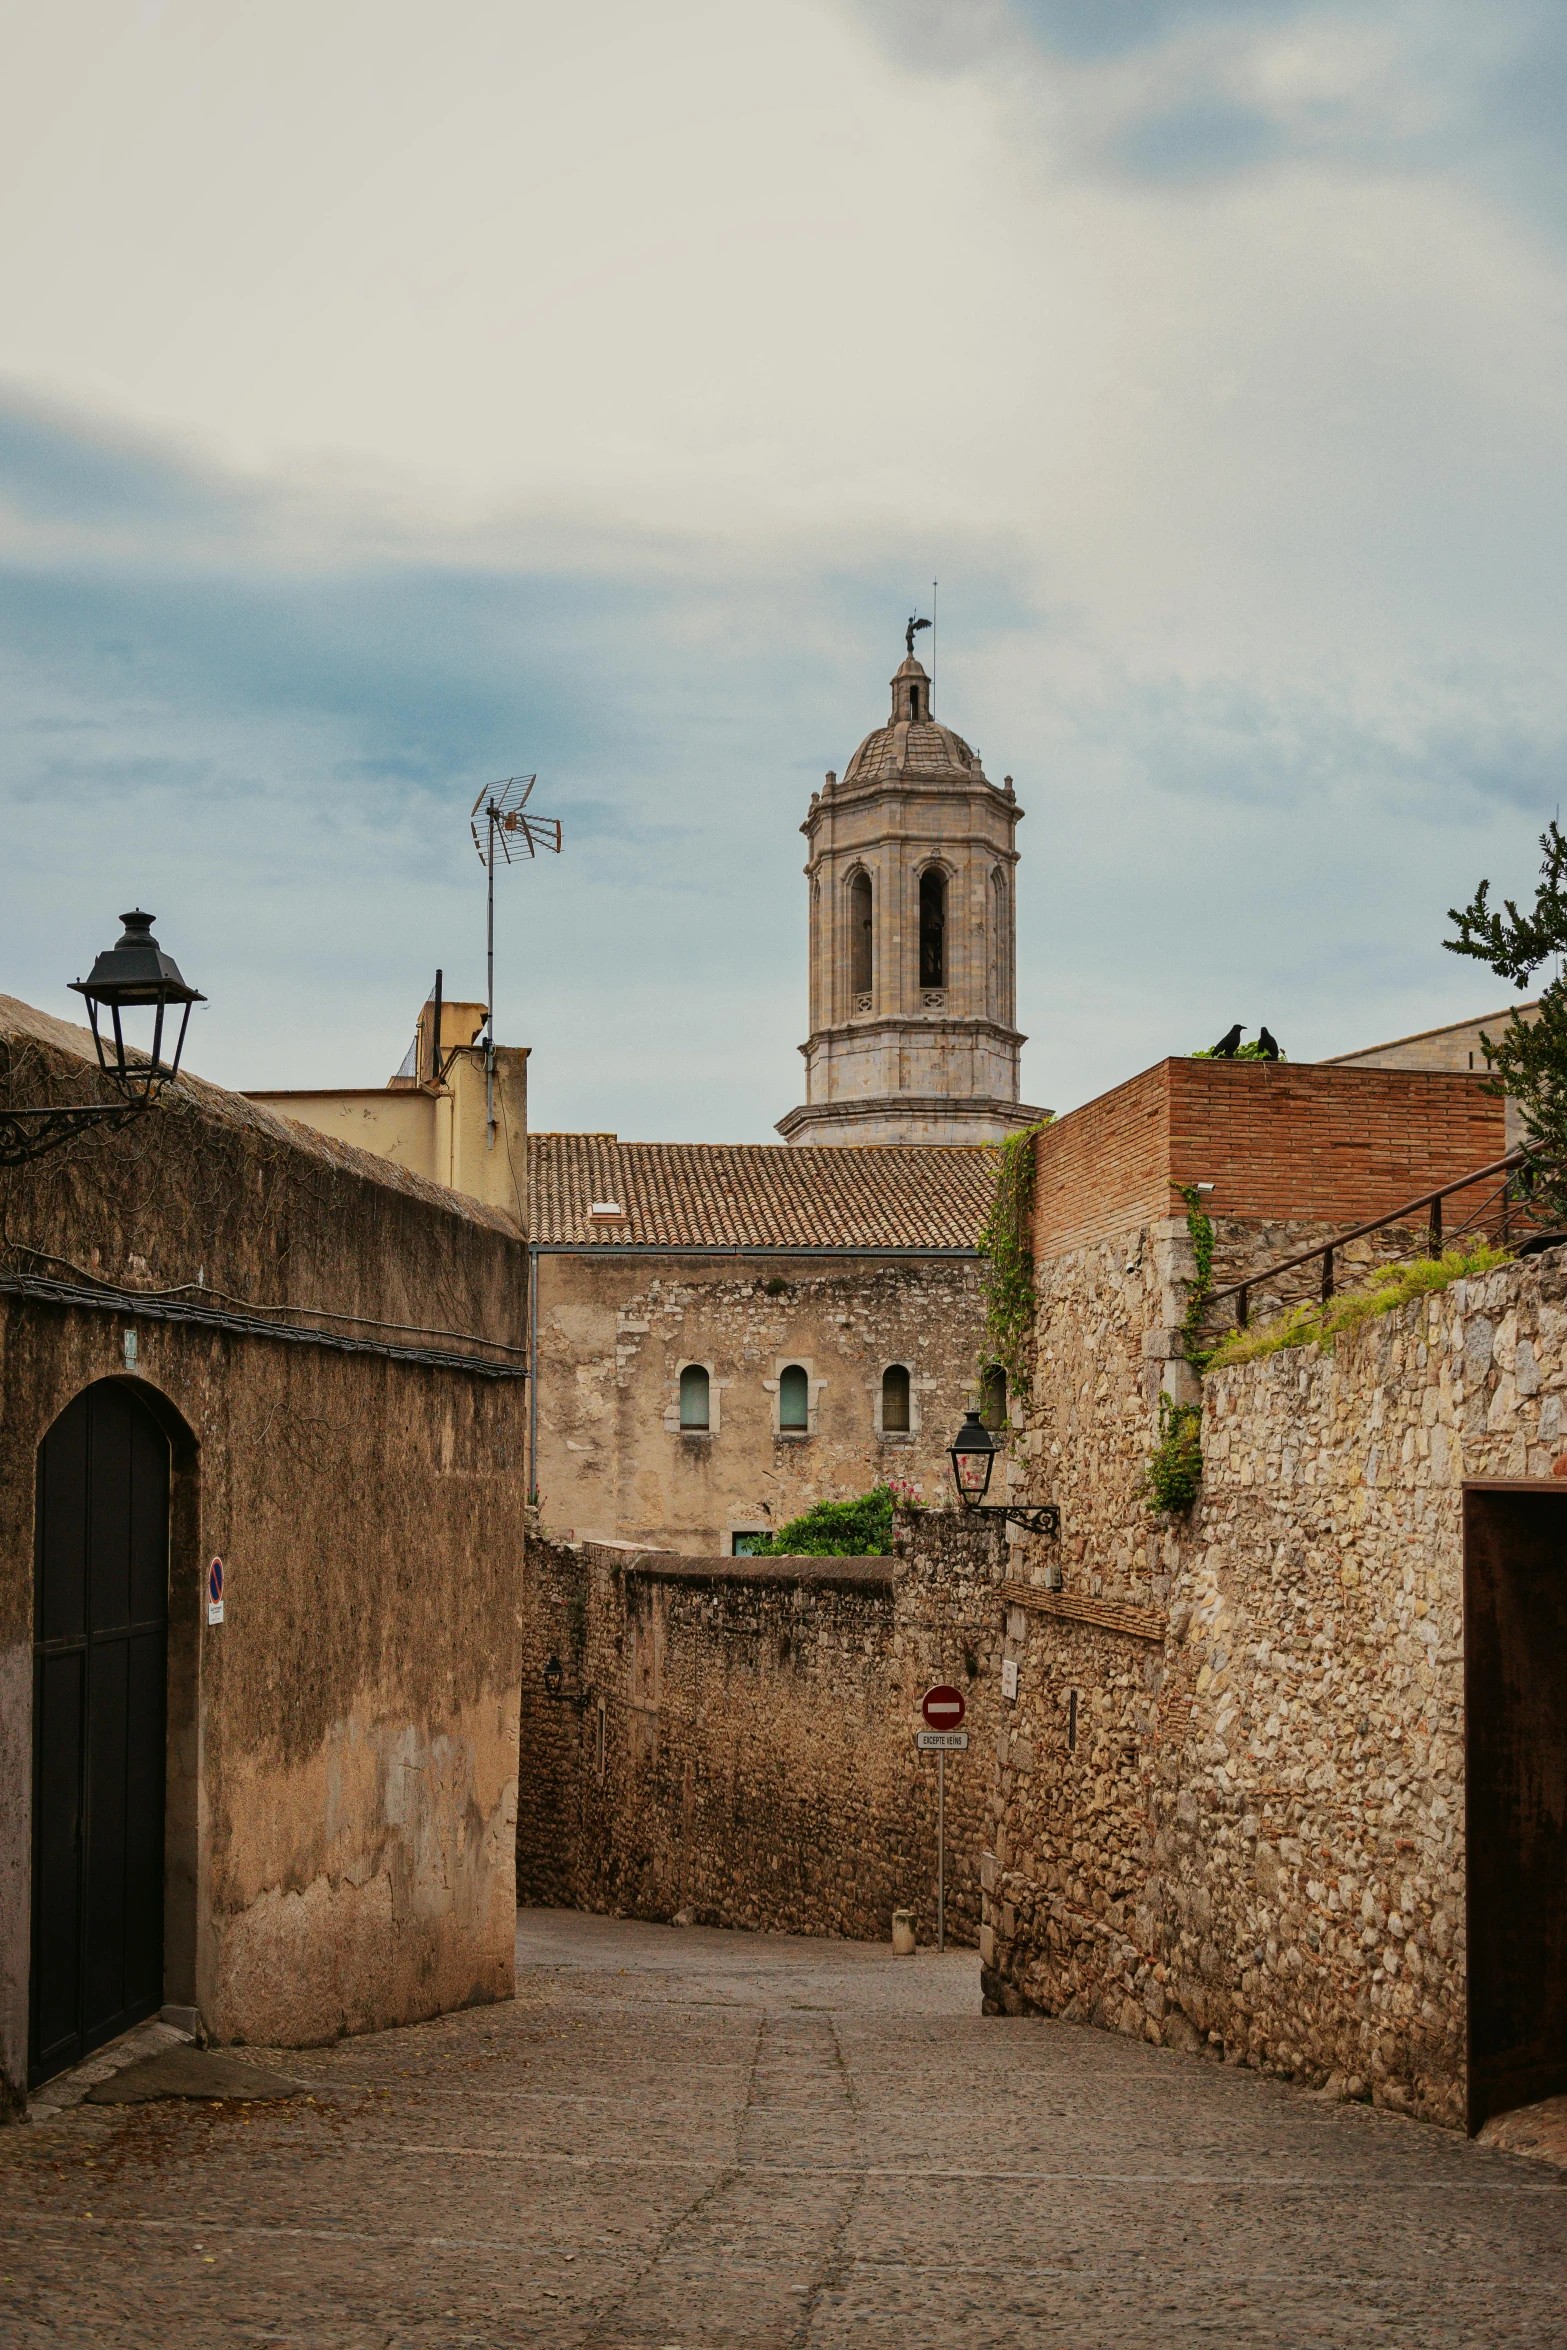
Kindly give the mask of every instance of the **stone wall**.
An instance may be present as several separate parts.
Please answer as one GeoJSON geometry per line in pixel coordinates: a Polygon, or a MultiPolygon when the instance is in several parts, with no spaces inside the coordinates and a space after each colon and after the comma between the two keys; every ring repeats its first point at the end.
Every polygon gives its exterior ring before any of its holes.
{"type": "Polygon", "coordinates": [[[935,1680],[950,1680],[970,1694],[970,1749],[947,1761],[948,1934],[961,1943],[977,1937],[999,1642],[1000,1544],[937,1512],[900,1518],[894,1557],[861,1559],[696,1559],[600,1544],[531,1543],[524,1653],[518,1863],[519,1897],[624,1915],[883,1940],[895,1906],[914,1909],[922,1941],[935,1937],[935,1762],[915,1752],[919,1695],[935,1680]]]}
{"type": "Polygon", "coordinates": [[[1340,1337],[1334,1350],[1294,1349],[1210,1375],[1204,1383],[1204,1492],[1188,1524],[1149,1519],[1131,1473],[1149,1429],[1130,1333],[1141,1298],[1116,1307],[1101,1266],[1102,1327],[1066,1362],[1060,1297],[1042,1304],[1041,1439],[1064,1398],[1079,1418],[1038,1448],[1067,1503],[1067,1570],[1059,1598],[1024,1580],[1009,1589],[1006,1651],[1019,1661],[1019,1696],[1007,1713],[981,1948],[991,2005],[1066,2014],[1286,2074],[1444,2123],[1462,2121],[1465,2046],[1461,1485],[1464,1478],[1546,1476],[1560,1447],[1567,1374],[1567,1264],[1552,1256],[1453,1287],[1340,1337]]]}
{"type": "Polygon", "coordinates": [[[946,1448],[974,1396],[983,1327],[978,1265],[973,1259],[814,1259],[788,1255],[738,1263],[732,1254],[624,1254],[600,1249],[539,1255],[539,1497],[544,1526],[564,1536],[666,1545],[694,1557],[729,1553],[736,1534],[769,1532],[821,1499],[852,1499],[883,1479],[897,1479],[929,1502],[939,1502],[951,1482],[946,1448]],[[708,1367],[713,1426],[698,1435],[679,1427],[679,1376],[692,1361],[708,1367]],[[805,1367],[809,1383],[809,1429],[799,1434],[779,1427],[779,1372],[791,1362],[805,1367]],[[911,1430],[881,1428],[881,1382],[893,1362],[910,1369],[911,1430]]]}
{"type": "MultiPolygon", "coordinates": [[[[515,1806],[525,1418],[524,1383],[262,1335],[255,1318],[359,1340],[412,1342],[411,1325],[490,1361],[521,1337],[522,1243],[501,1215],[185,1078],[161,1106],[118,1135],[92,1134],[0,1182],[0,1786],[0,2069],[13,2107],[23,2093],[29,2003],[35,1460],[44,1434],[74,1396],[107,1378],[143,1400],[172,1438],[174,1489],[171,1553],[164,1997],[197,2009],[215,2039],[303,2043],[510,1993],[513,1969],[515,1806]],[[227,1563],[225,1622],[209,1627],[201,1600],[205,1564],[215,1553],[227,1563]],[[234,1328],[166,1318],[162,1307],[229,1313],[234,1328]]],[[[79,1031],[0,1003],[0,1083],[11,1100],[81,1099],[100,1084],[79,1031]]]]}

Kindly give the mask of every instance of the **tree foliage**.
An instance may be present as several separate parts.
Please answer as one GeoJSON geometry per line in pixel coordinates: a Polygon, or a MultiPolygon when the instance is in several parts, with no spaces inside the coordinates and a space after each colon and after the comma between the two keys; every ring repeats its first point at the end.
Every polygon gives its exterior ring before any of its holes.
{"type": "MultiPolygon", "coordinates": [[[[1527,1141],[1541,1151],[1533,1196],[1552,1216],[1567,1217],[1567,983],[1559,973],[1540,993],[1537,1020],[1525,1022],[1515,1010],[1500,1037],[1480,1037],[1491,1067],[1486,1090],[1518,1101],[1527,1141]]],[[[1482,880],[1469,907],[1448,910],[1458,935],[1442,942],[1448,951],[1478,960],[1523,991],[1536,971],[1553,958],[1567,955],[1567,840],[1554,820],[1540,837],[1542,865],[1533,911],[1523,914],[1512,899],[1504,899],[1500,912],[1489,903],[1489,881],[1482,880]]]]}
{"type": "Polygon", "coordinates": [[[758,1546],[755,1556],[884,1556],[891,1552],[894,1497],[891,1487],[883,1482],[856,1499],[842,1502],[822,1501],[786,1524],[766,1543],[758,1546]]]}

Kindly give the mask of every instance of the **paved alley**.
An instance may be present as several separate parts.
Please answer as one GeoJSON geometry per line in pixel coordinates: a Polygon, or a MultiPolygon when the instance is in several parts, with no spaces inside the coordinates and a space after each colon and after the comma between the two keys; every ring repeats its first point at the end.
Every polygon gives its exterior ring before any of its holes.
{"type": "Polygon", "coordinates": [[[1567,2175],[1547,2164],[1084,2028],[980,2017],[974,1954],[896,1960],[878,1948],[530,1912],[519,1921],[519,2000],[314,2051],[242,2052],[297,2092],[286,2100],[80,2104],[0,2136],[0,2338],[9,2350],[55,2345],[493,2345],[684,2350],[924,2350],[925,2345],[1141,2350],[1143,2345],[1567,2345],[1567,2175]]]}

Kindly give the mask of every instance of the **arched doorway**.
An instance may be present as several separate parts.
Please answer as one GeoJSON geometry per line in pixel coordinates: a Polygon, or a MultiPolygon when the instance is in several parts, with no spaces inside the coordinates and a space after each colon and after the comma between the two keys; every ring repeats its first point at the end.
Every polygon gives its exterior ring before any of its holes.
{"type": "Polygon", "coordinates": [[[32,1930],[29,2071],[33,2083],[48,2078],[159,2008],[163,1997],[165,1764],[167,1691],[170,1445],[157,1419],[128,1384],[106,1380],[79,1394],[49,1429],[38,1452],[35,1551],[32,1930]]]}

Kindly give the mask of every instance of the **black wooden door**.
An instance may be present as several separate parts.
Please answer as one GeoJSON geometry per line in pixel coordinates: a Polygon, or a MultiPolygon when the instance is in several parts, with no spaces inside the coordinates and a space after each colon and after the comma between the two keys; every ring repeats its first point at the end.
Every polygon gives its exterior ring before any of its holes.
{"type": "Polygon", "coordinates": [[[1567,1480],[1538,1483],[1473,1481],[1464,1490],[1468,2056],[1468,2122],[1472,2132],[1491,2114],[1567,2091],[1567,1480]]]}
{"type": "Polygon", "coordinates": [[[35,1567],[33,1878],[29,2078],[42,2081],[160,2007],[162,1996],[169,1473],[168,1440],[145,1406],[125,1386],[106,1381],[81,1394],[51,1427],[38,1455],[35,1567]]]}

